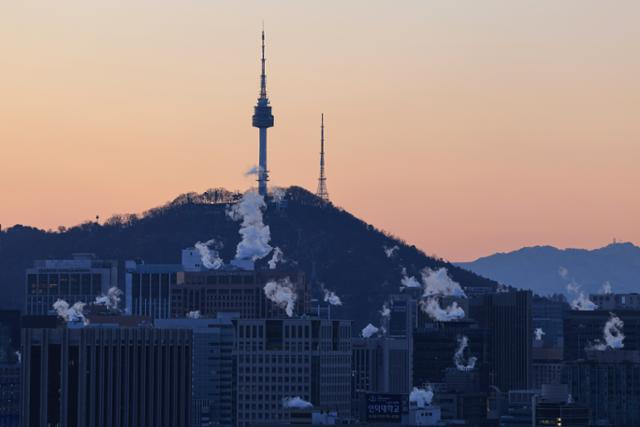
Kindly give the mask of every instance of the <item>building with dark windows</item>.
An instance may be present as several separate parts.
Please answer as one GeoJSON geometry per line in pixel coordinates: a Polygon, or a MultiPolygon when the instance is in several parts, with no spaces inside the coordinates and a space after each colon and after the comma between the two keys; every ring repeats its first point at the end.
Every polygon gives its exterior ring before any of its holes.
{"type": "Polygon", "coordinates": [[[96,297],[106,293],[109,288],[118,284],[117,269],[117,263],[113,261],[97,260],[93,254],[73,254],[73,258],[65,260],[43,260],[35,261],[33,267],[26,270],[26,303],[25,314],[44,315],[53,311],[52,306],[56,300],[62,299],[71,304],[80,301],[87,303],[94,301],[96,297]]]}
{"type": "Polygon", "coordinates": [[[23,346],[23,386],[21,424],[25,427],[58,426],[74,427],[85,426],[105,427],[110,426],[135,427],[189,427],[191,406],[192,332],[184,329],[156,329],[149,327],[120,327],[95,325],[87,327],[71,327],[52,329],[26,329],[22,330],[23,346]]]}
{"type": "Polygon", "coordinates": [[[355,398],[360,399],[362,394],[370,392],[383,393],[406,393],[412,389],[412,353],[410,347],[410,340],[405,337],[386,337],[354,338],[352,342],[352,366],[355,398]]]}
{"type": "Polygon", "coordinates": [[[604,351],[588,351],[584,359],[567,362],[566,367],[567,382],[572,396],[576,403],[582,404],[590,408],[592,413],[592,420],[600,425],[610,425],[618,427],[636,427],[640,425],[640,352],[632,350],[606,350],[604,351]]]}
{"type": "MultiPolygon", "coordinates": [[[[581,311],[572,310],[565,312],[564,327],[564,359],[569,361],[587,358],[585,350],[597,341],[603,342],[603,332],[605,324],[609,319],[612,314],[606,310],[581,311]]],[[[624,345],[624,350],[640,350],[640,310],[622,310],[614,313],[624,322],[623,332],[625,336],[624,345]]]]}
{"type": "Polygon", "coordinates": [[[282,422],[289,419],[291,411],[283,405],[283,399],[298,397],[312,403],[315,408],[336,412],[339,418],[351,418],[351,321],[310,318],[286,318],[282,319],[240,319],[236,321],[237,387],[237,426],[244,427],[256,424],[282,422]]]}
{"type": "Polygon", "coordinates": [[[640,310],[640,293],[629,293],[625,294],[615,293],[603,293],[599,294],[590,294],[589,299],[596,304],[599,310],[619,311],[620,310],[640,310]]]}
{"type": "Polygon", "coordinates": [[[212,319],[201,318],[197,319],[159,319],[155,321],[156,328],[167,329],[186,329],[191,331],[193,335],[192,356],[192,368],[191,427],[234,426],[235,398],[235,361],[233,352],[235,336],[235,331],[231,318],[222,318],[212,319]]]}
{"type": "Polygon", "coordinates": [[[489,335],[489,378],[490,384],[496,386],[503,392],[514,389],[528,389],[531,383],[533,326],[532,321],[532,291],[499,292],[492,295],[484,295],[471,298],[469,302],[469,309],[470,317],[479,322],[480,326],[488,331],[489,335]]]}
{"type": "Polygon", "coordinates": [[[188,312],[199,311],[204,317],[215,317],[218,313],[238,312],[242,318],[255,318],[278,317],[282,315],[282,310],[269,301],[264,294],[264,286],[268,281],[288,278],[295,287],[298,297],[295,311],[298,316],[309,311],[310,303],[309,287],[303,272],[265,269],[244,269],[231,265],[224,265],[219,270],[208,269],[199,264],[199,256],[194,256],[195,249],[185,249],[182,254],[182,264],[145,264],[141,262],[129,261],[125,262],[125,277],[126,313],[147,316],[154,318],[175,318],[184,317],[188,312]]]}
{"type": "Polygon", "coordinates": [[[21,391],[21,365],[17,360],[12,363],[0,363],[0,427],[18,427],[20,423],[21,391]]]}
{"type": "Polygon", "coordinates": [[[468,337],[468,347],[465,351],[465,357],[477,357],[476,370],[486,372],[488,350],[487,331],[481,328],[474,321],[433,322],[415,331],[413,338],[412,366],[413,374],[413,386],[421,387],[432,382],[443,382],[448,368],[454,367],[454,355],[458,347],[458,338],[464,336],[468,337]]]}

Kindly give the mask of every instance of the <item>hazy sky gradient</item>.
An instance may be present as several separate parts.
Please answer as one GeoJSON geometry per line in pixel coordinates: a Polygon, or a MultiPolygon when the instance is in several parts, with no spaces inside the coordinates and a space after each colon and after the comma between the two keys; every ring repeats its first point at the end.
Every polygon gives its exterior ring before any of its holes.
{"type": "Polygon", "coordinates": [[[320,112],[325,112],[328,188],[334,203],[433,254],[457,261],[534,244],[595,248],[613,239],[640,241],[640,2],[634,1],[322,1],[223,2],[210,0],[172,1],[85,1],[5,2],[0,7],[0,219],[3,228],[18,223],[48,228],[73,225],[100,215],[141,211],[161,204],[182,193],[220,186],[242,190],[253,183],[241,174],[258,159],[258,136],[250,121],[258,90],[260,25],[263,18],[267,31],[268,89],[277,123],[269,132],[269,163],[273,185],[300,185],[316,191],[320,112]]]}

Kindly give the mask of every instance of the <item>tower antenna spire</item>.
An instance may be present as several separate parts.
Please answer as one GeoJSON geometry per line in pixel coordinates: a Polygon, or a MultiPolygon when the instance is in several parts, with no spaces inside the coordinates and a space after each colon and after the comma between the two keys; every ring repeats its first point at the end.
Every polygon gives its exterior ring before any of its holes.
{"type": "Polygon", "coordinates": [[[319,178],[317,191],[316,195],[326,202],[330,201],[329,200],[329,196],[326,184],[325,168],[324,149],[324,116],[322,112],[321,117],[321,140],[320,163],[320,174],[319,178]]]}
{"type": "Polygon", "coordinates": [[[274,126],[274,118],[269,100],[267,96],[266,87],[266,70],[265,47],[265,41],[264,22],[261,37],[261,64],[260,87],[260,95],[254,108],[254,114],[252,118],[252,125],[259,129],[259,146],[258,181],[258,191],[263,197],[267,195],[268,169],[267,168],[267,129],[274,126]]]}

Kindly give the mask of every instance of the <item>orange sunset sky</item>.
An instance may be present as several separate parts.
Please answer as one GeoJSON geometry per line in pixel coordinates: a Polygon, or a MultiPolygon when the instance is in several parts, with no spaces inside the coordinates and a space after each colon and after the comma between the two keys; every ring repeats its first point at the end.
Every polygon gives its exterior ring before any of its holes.
{"type": "Polygon", "coordinates": [[[182,193],[217,187],[245,189],[254,183],[242,173],[257,161],[258,138],[250,120],[258,92],[259,36],[262,19],[267,33],[268,91],[275,117],[275,127],[269,130],[269,162],[272,186],[300,185],[314,191],[317,183],[320,113],[325,112],[328,187],[333,203],[433,254],[458,261],[535,244],[594,248],[617,240],[640,242],[640,1],[497,1],[242,1],[188,0],[23,1],[0,4],[0,222],[4,228],[18,223],[53,229],[116,213],[139,212],[164,203],[182,193]]]}

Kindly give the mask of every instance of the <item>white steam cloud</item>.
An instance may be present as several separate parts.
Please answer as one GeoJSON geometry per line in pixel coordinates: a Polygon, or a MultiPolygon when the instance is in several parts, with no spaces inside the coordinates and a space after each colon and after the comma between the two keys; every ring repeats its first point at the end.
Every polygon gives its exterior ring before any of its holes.
{"type": "Polygon", "coordinates": [[[273,270],[277,268],[276,267],[278,263],[283,261],[284,260],[284,256],[282,251],[279,247],[275,247],[273,251],[273,254],[271,258],[268,262],[269,268],[273,270]]]}
{"type": "Polygon", "coordinates": [[[288,409],[308,409],[313,407],[313,404],[305,400],[298,396],[291,398],[292,397],[287,397],[283,399],[283,408],[288,409]]]}
{"type": "Polygon", "coordinates": [[[535,338],[537,341],[541,341],[543,337],[546,333],[541,329],[543,328],[536,328],[534,331],[535,338]]]}
{"type": "Polygon", "coordinates": [[[567,285],[567,291],[570,293],[575,295],[575,297],[570,303],[570,305],[573,310],[586,311],[591,311],[596,310],[598,306],[594,303],[586,296],[584,292],[580,290],[580,286],[573,282],[567,285]]]}
{"type": "Polygon", "coordinates": [[[366,327],[362,329],[361,333],[362,337],[367,338],[369,338],[379,332],[380,329],[369,323],[366,327]]]}
{"type": "Polygon", "coordinates": [[[222,243],[217,243],[215,239],[211,239],[205,242],[197,242],[194,246],[199,253],[201,259],[202,265],[209,269],[214,269],[216,270],[223,266],[223,261],[220,257],[218,251],[221,247],[222,243]],[[215,248],[211,248],[212,245],[215,248]]]}
{"type": "Polygon", "coordinates": [[[77,302],[70,306],[69,306],[68,302],[62,299],[58,299],[53,305],[54,310],[56,311],[57,315],[63,319],[67,322],[78,322],[82,321],[85,325],[89,323],[88,319],[84,315],[83,311],[86,304],[82,302],[77,302]]]}
{"type": "Polygon", "coordinates": [[[15,354],[17,358],[19,365],[22,361],[22,356],[20,351],[15,351],[15,354]]]}
{"type": "Polygon", "coordinates": [[[104,305],[107,309],[115,311],[119,311],[119,304],[121,300],[121,297],[123,294],[122,290],[114,286],[108,289],[107,294],[96,297],[94,304],[98,305],[104,305]]]}
{"type": "Polygon", "coordinates": [[[245,178],[246,177],[249,176],[258,175],[260,171],[260,167],[256,165],[252,166],[244,173],[245,178]]]}
{"type": "Polygon", "coordinates": [[[430,405],[433,399],[434,395],[432,388],[429,386],[425,389],[414,387],[409,396],[409,401],[416,403],[417,408],[423,408],[430,405]]]}
{"type": "Polygon", "coordinates": [[[413,276],[409,277],[407,276],[407,272],[405,267],[402,268],[401,289],[406,288],[419,288],[422,286],[420,282],[413,276]]]}
{"type": "Polygon", "coordinates": [[[252,190],[246,192],[240,201],[229,210],[228,214],[232,219],[237,221],[242,220],[241,226],[239,232],[242,238],[237,247],[235,259],[239,260],[250,260],[255,261],[263,258],[271,252],[272,248],[269,243],[271,237],[269,226],[264,225],[262,212],[266,205],[263,196],[252,190]]]}
{"type": "Polygon", "coordinates": [[[612,286],[609,281],[605,281],[602,286],[600,292],[602,294],[612,294],[612,286]]]}
{"type": "Polygon", "coordinates": [[[379,310],[380,315],[384,318],[388,318],[390,317],[391,311],[388,305],[389,304],[385,302],[382,307],[380,311],[379,310]]]}
{"type": "Polygon", "coordinates": [[[280,204],[284,199],[286,195],[286,190],[282,188],[278,187],[272,187],[270,190],[270,194],[272,199],[276,204],[280,204]]]}
{"type": "Polygon", "coordinates": [[[196,311],[191,311],[186,313],[186,317],[192,319],[200,319],[201,317],[201,312],[198,310],[194,310],[196,311]]]}
{"type": "Polygon", "coordinates": [[[390,247],[383,246],[385,254],[387,258],[392,258],[399,250],[399,246],[395,245],[396,246],[390,247]]]}
{"type": "Polygon", "coordinates": [[[603,337],[605,342],[603,343],[599,340],[589,348],[596,350],[603,351],[608,348],[615,349],[619,349],[624,348],[624,342],[625,336],[622,331],[624,323],[621,319],[612,313],[610,313],[610,317],[603,329],[603,337]]]}
{"type": "Polygon", "coordinates": [[[276,281],[273,280],[268,282],[264,287],[265,296],[279,307],[285,310],[288,317],[292,317],[295,306],[295,303],[297,299],[297,294],[293,285],[288,277],[284,279],[276,281]]]}
{"type": "Polygon", "coordinates": [[[464,310],[455,301],[444,309],[440,305],[439,298],[435,297],[432,297],[425,300],[421,300],[419,303],[421,310],[429,315],[433,319],[442,322],[457,320],[464,318],[465,314],[464,310]]]}
{"type": "Polygon", "coordinates": [[[423,296],[427,297],[434,296],[454,296],[466,298],[466,295],[459,284],[450,278],[446,268],[441,268],[437,270],[433,270],[426,267],[422,272],[422,278],[424,285],[424,291],[423,296]]]}
{"type": "Polygon", "coordinates": [[[464,352],[468,345],[468,339],[465,335],[461,337],[458,337],[458,347],[455,353],[453,358],[456,368],[461,371],[467,372],[473,370],[477,361],[477,357],[468,357],[466,364],[464,361],[464,352]]]}
{"type": "Polygon", "coordinates": [[[343,304],[342,303],[340,297],[334,293],[334,292],[327,289],[324,289],[324,301],[329,303],[330,304],[335,306],[339,306],[343,304]]]}

